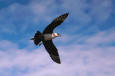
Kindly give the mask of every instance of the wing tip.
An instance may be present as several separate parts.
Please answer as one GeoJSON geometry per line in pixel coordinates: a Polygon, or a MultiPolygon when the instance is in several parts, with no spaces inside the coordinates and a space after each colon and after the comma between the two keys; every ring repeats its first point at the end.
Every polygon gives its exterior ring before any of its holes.
{"type": "Polygon", "coordinates": [[[57,62],[55,63],[61,64],[61,62],[57,62]]]}
{"type": "Polygon", "coordinates": [[[59,63],[57,64],[61,64],[61,62],[59,56],[50,55],[50,56],[54,62],[59,63]]]}
{"type": "Polygon", "coordinates": [[[63,22],[69,14],[69,12],[68,12],[66,13],[65,13],[60,16],[59,17],[63,18],[63,22]]]}
{"type": "Polygon", "coordinates": [[[69,14],[69,12],[62,14],[68,16],[69,14]]]}
{"type": "Polygon", "coordinates": [[[59,60],[52,60],[55,62],[59,64],[61,64],[61,61],[59,60]]]}

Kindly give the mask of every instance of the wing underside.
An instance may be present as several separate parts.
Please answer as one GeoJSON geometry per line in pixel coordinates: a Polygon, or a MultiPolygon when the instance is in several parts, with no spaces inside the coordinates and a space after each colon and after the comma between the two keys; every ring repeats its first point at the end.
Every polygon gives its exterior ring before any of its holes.
{"type": "Polygon", "coordinates": [[[60,59],[57,49],[53,43],[52,40],[47,40],[49,41],[43,41],[44,46],[47,51],[52,59],[54,62],[55,60],[55,62],[60,64],[60,62],[61,64],[60,59]]]}
{"type": "Polygon", "coordinates": [[[69,13],[66,13],[62,15],[53,20],[45,29],[43,32],[43,34],[50,33],[52,33],[54,29],[62,23],[63,23],[64,19],[65,20],[69,13]]]}

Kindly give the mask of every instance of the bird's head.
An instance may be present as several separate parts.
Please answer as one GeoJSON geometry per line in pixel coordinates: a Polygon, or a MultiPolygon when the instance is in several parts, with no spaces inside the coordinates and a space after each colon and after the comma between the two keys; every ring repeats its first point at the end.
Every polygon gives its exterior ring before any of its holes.
{"type": "Polygon", "coordinates": [[[62,36],[58,33],[53,33],[55,37],[60,37],[62,36]]]}

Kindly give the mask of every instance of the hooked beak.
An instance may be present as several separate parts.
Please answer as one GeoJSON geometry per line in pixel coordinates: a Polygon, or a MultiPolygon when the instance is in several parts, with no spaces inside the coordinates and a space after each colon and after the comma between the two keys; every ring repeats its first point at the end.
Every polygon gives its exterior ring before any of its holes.
{"type": "Polygon", "coordinates": [[[60,37],[61,37],[60,33],[59,36],[60,37]]]}

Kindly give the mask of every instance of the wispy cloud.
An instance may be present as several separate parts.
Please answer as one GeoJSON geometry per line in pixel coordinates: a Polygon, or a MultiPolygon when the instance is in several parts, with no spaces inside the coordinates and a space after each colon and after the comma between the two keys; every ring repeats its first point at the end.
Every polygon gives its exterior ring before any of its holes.
{"type": "Polygon", "coordinates": [[[77,21],[78,25],[82,24],[85,25],[89,24],[93,22],[100,23],[105,22],[110,16],[112,8],[112,2],[111,0],[107,1],[109,0],[98,1],[100,0],[95,1],[95,0],[87,2],[86,0],[84,1],[85,0],[79,1],[81,0],[76,0],[68,1],[70,0],[65,0],[60,3],[60,7],[56,2],[52,0],[48,1],[37,1],[35,0],[25,5],[23,5],[16,3],[13,4],[8,7],[1,10],[0,11],[1,18],[0,19],[1,20],[0,24],[3,26],[0,28],[4,29],[1,31],[8,32],[11,28],[11,32],[13,30],[21,29],[19,30],[22,31],[27,30],[27,28],[32,26],[34,25],[38,25],[39,24],[43,22],[41,21],[48,22],[46,21],[50,22],[57,14],[58,11],[60,14],[66,12],[70,12],[70,18],[72,21],[72,23],[75,23],[74,26],[76,23],[77,21]],[[60,12],[61,10],[65,10],[61,12],[60,12]],[[18,29],[17,27],[18,25],[18,29]],[[7,30],[6,28],[7,26],[7,30]],[[31,26],[30,25],[31,23],[31,26]]]}
{"type": "Polygon", "coordinates": [[[15,48],[19,48],[18,47],[15,43],[13,43],[7,40],[4,40],[0,41],[0,51],[1,49],[4,50],[15,48]]]}
{"type": "MultiPolygon", "coordinates": [[[[114,76],[114,69],[115,71],[114,64],[115,64],[114,59],[114,55],[109,54],[111,55],[103,56],[103,54],[101,52],[103,49],[97,51],[97,48],[95,51],[92,49],[89,51],[83,51],[79,49],[74,47],[74,49],[70,51],[71,50],[66,49],[62,50],[60,50],[64,52],[61,52],[62,64],[60,65],[53,63],[47,63],[50,61],[49,57],[45,56],[45,52],[43,53],[38,52],[28,53],[29,52],[21,53],[17,53],[17,51],[15,51],[16,54],[14,55],[17,55],[12,57],[12,54],[6,55],[7,56],[6,58],[4,54],[3,60],[1,60],[2,64],[1,62],[2,69],[5,68],[9,68],[18,67],[18,69],[22,69],[23,70],[25,68],[29,68],[29,71],[26,73],[21,73],[22,76],[35,76],[39,75],[43,76],[47,75],[51,76],[55,75],[59,76],[58,75],[62,76],[65,75],[69,76],[71,75],[76,76],[77,74],[81,76],[84,75],[92,74],[92,76],[98,75],[105,76],[106,76],[106,72],[107,72],[109,76],[114,76]],[[107,61],[109,62],[106,62],[107,61]]],[[[42,51],[44,50],[40,50],[38,51],[42,51]]],[[[83,47],[82,47],[80,48],[85,48],[83,47]]]]}
{"type": "MultiPolygon", "coordinates": [[[[85,75],[86,76],[92,75],[93,76],[104,76],[108,75],[110,76],[114,76],[115,74],[114,72],[115,68],[114,63],[115,65],[114,56],[115,52],[114,51],[115,47],[113,46],[106,47],[96,46],[90,46],[86,44],[80,44],[65,46],[57,47],[59,51],[61,58],[62,64],[60,65],[53,62],[50,58],[46,51],[45,51],[42,46],[41,48],[32,50],[31,52],[26,49],[20,49],[13,45],[15,45],[15,44],[10,42],[10,46],[12,49],[5,49],[8,51],[2,51],[2,49],[1,48],[0,55],[0,62],[1,62],[0,66],[0,70],[7,69],[15,69],[16,66],[18,70],[19,69],[20,69],[20,73],[15,74],[17,75],[26,76],[39,76],[37,75],[44,76],[46,75],[51,76],[70,76],[70,75],[74,76],[78,75],[81,76],[85,75]],[[27,69],[25,73],[21,72],[22,69],[22,71],[28,68],[28,71],[27,69]],[[16,48],[14,50],[12,47],[16,48]]],[[[6,40],[6,42],[4,45],[8,46],[9,41],[7,42],[6,40]]],[[[102,37],[104,38],[102,33],[102,37]]],[[[102,41],[101,43],[103,43],[102,41]]],[[[5,48],[4,46],[3,48],[5,48]]],[[[8,76],[7,74],[6,76],[8,76]]],[[[100,35],[99,36],[100,38],[100,35]]]]}
{"type": "Polygon", "coordinates": [[[93,44],[99,45],[100,44],[105,45],[110,44],[115,42],[115,34],[114,36],[115,31],[112,29],[109,30],[107,31],[108,30],[100,32],[99,32],[86,40],[86,43],[88,43],[92,45],[93,44]]]}
{"type": "Polygon", "coordinates": [[[1,18],[0,17],[1,22],[0,20],[0,25],[3,25],[1,26],[0,27],[3,29],[0,31],[10,33],[11,30],[11,33],[17,33],[16,31],[18,28],[18,32],[22,32],[30,28],[30,27],[33,28],[31,27],[41,24],[39,23],[43,23],[49,21],[55,12],[55,11],[57,8],[57,7],[54,2],[55,1],[51,0],[49,1],[44,1],[46,2],[42,1],[34,1],[26,5],[22,5],[17,3],[14,3],[8,7],[0,10],[0,14],[1,18]],[[50,10],[49,8],[50,6],[50,10]]]}
{"type": "Polygon", "coordinates": [[[111,9],[112,5],[112,1],[111,0],[107,1],[109,0],[101,0],[103,1],[97,0],[96,1],[94,0],[89,1],[91,0],[87,1],[89,0],[74,0],[68,1],[70,0],[64,0],[62,6],[67,10],[71,11],[72,15],[75,20],[80,21],[80,23],[83,22],[81,23],[88,24],[92,22],[92,21],[97,23],[101,23],[106,21],[109,17],[112,11],[112,7],[111,9]]]}

